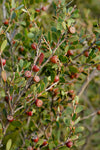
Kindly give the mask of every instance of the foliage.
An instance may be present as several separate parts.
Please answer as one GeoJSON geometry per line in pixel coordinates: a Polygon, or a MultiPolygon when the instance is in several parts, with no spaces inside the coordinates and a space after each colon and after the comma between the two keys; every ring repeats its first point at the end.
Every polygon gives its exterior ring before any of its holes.
{"type": "MultiPolygon", "coordinates": [[[[3,14],[6,13],[6,18],[5,16],[0,29],[0,34],[1,38],[0,43],[0,72],[1,76],[0,83],[0,138],[1,150],[27,149],[30,145],[36,149],[48,149],[52,150],[61,149],[67,149],[66,142],[70,140],[73,142],[73,149],[81,149],[87,139],[88,132],[93,132],[94,133],[99,131],[99,126],[100,120],[98,115],[92,127],[92,131],[88,129],[89,120],[92,115],[94,118],[98,111],[99,98],[98,89],[100,85],[100,65],[100,29],[98,24],[94,25],[93,20],[89,23],[88,18],[84,17],[86,19],[83,20],[76,6],[72,6],[64,0],[60,1],[56,0],[51,3],[46,0],[30,1],[17,1],[13,0],[11,1],[7,0],[3,5],[3,14]],[[86,88],[90,81],[88,95],[86,88]],[[35,137],[39,137],[39,141],[34,142],[35,137]],[[46,139],[47,145],[42,145],[46,139]],[[84,126],[84,120],[87,119],[86,122],[86,126],[84,126]],[[85,52],[88,52],[88,58],[85,52]],[[85,89],[85,93],[82,97],[82,95],[85,89]],[[86,105],[84,101],[88,101],[86,105]],[[90,101],[92,101],[92,107],[90,101]]],[[[98,143],[96,148],[100,147],[98,143]]]]}

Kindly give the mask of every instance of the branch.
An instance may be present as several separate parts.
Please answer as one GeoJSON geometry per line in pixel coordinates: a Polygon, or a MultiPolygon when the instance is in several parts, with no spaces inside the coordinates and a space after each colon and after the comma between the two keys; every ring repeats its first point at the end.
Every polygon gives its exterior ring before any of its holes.
{"type": "Polygon", "coordinates": [[[86,48],[79,54],[74,57],[73,60],[77,59],[79,57],[84,54],[84,52],[90,49],[91,48],[92,48],[96,41],[93,41],[90,46],[89,46],[86,48]]]}
{"type": "Polygon", "coordinates": [[[54,50],[50,56],[47,60],[41,67],[40,69],[41,69],[49,62],[51,58],[55,53],[57,49],[61,46],[61,44],[65,42],[67,38],[67,35],[60,43],[61,37],[60,38],[58,41],[56,48],[54,50]]]}
{"type": "Polygon", "coordinates": [[[97,111],[96,111],[91,114],[80,119],[80,121],[82,121],[90,118],[91,117],[96,115],[97,113],[97,111]]]}
{"type": "Polygon", "coordinates": [[[100,72],[95,69],[95,71],[94,69],[90,75],[89,75],[80,89],[77,94],[77,96],[79,96],[80,97],[83,93],[86,88],[91,80],[96,76],[100,75],[100,72]]]}
{"type": "Polygon", "coordinates": [[[3,20],[6,19],[6,7],[5,6],[6,0],[3,0],[2,8],[3,10],[3,20]]]}

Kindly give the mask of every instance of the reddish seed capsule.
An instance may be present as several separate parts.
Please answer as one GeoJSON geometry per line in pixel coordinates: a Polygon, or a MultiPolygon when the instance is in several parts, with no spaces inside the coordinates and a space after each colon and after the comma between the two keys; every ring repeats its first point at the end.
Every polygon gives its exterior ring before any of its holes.
{"type": "Polygon", "coordinates": [[[58,88],[56,88],[52,91],[54,91],[54,95],[55,97],[58,93],[58,88]]]}
{"type": "Polygon", "coordinates": [[[31,45],[32,49],[36,50],[37,46],[35,43],[32,43],[31,45]]]}
{"type": "Polygon", "coordinates": [[[32,146],[30,146],[26,149],[29,150],[33,150],[32,146]]]}
{"type": "Polygon", "coordinates": [[[30,28],[34,25],[30,24],[29,27],[30,28]]]}
{"type": "Polygon", "coordinates": [[[54,82],[58,82],[59,80],[59,76],[55,76],[54,82]]]}
{"type": "Polygon", "coordinates": [[[74,90],[69,90],[69,92],[67,93],[73,94],[74,92],[74,90]]]}
{"type": "Polygon", "coordinates": [[[9,115],[8,114],[7,119],[10,123],[11,122],[14,120],[13,116],[9,115]]]}
{"type": "Polygon", "coordinates": [[[21,46],[19,49],[20,52],[23,52],[24,51],[24,47],[21,46]]]}
{"type": "Polygon", "coordinates": [[[12,42],[13,46],[16,42],[14,39],[12,42]]]}
{"type": "Polygon", "coordinates": [[[44,59],[44,54],[42,52],[39,57],[39,64],[40,66],[43,61],[44,59]]]}
{"type": "Polygon", "coordinates": [[[81,74],[84,70],[83,67],[79,67],[78,70],[81,74]]]}
{"type": "Polygon", "coordinates": [[[100,47],[98,47],[99,52],[100,51],[100,47]]]}
{"type": "Polygon", "coordinates": [[[68,56],[72,56],[74,54],[73,50],[68,50],[67,54],[68,56]]]}
{"type": "Polygon", "coordinates": [[[6,59],[1,59],[0,64],[0,66],[2,61],[2,64],[4,67],[6,63],[6,59]]]}
{"type": "Polygon", "coordinates": [[[100,70],[100,64],[98,64],[97,67],[96,67],[99,72],[100,70]]]}
{"type": "Polygon", "coordinates": [[[100,115],[100,109],[97,113],[97,115],[100,115]]]}
{"type": "Polygon", "coordinates": [[[32,142],[33,140],[36,144],[39,140],[38,136],[34,136],[36,137],[32,137],[32,142]]]}
{"type": "Polygon", "coordinates": [[[70,75],[71,80],[72,79],[76,78],[75,77],[74,74],[70,75]]]}
{"type": "Polygon", "coordinates": [[[30,71],[26,71],[25,73],[25,77],[30,78],[32,74],[30,71]]]}
{"type": "Polygon", "coordinates": [[[31,111],[27,112],[26,112],[28,116],[32,116],[33,114],[33,112],[31,111]]]}
{"type": "Polygon", "coordinates": [[[4,25],[8,25],[9,24],[9,20],[7,18],[4,22],[4,25]]]}
{"type": "Polygon", "coordinates": [[[68,148],[71,148],[73,146],[73,142],[71,141],[69,141],[65,143],[68,148]]]}
{"type": "Polygon", "coordinates": [[[58,63],[59,59],[58,60],[58,56],[54,55],[56,56],[51,57],[50,61],[53,63],[56,63],[54,64],[58,63]]]}
{"type": "Polygon", "coordinates": [[[85,51],[84,54],[85,57],[89,57],[89,52],[87,51],[85,51]]]}
{"type": "Polygon", "coordinates": [[[78,72],[77,74],[76,72],[74,75],[75,78],[78,78],[79,76],[78,72]]]}
{"type": "Polygon", "coordinates": [[[70,33],[74,34],[76,32],[75,27],[70,27],[69,30],[70,33]]]}
{"type": "MultiPolygon", "coordinates": [[[[8,102],[9,100],[9,96],[5,96],[5,101],[8,102]]],[[[10,100],[12,101],[12,96],[10,96],[10,100]]]]}
{"type": "Polygon", "coordinates": [[[35,104],[37,107],[41,107],[43,105],[43,101],[39,99],[36,99],[35,104]]]}
{"type": "Polygon", "coordinates": [[[35,76],[33,79],[34,81],[38,83],[40,81],[40,77],[39,76],[35,76]]]}
{"type": "Polygon", "coordinates": [[[42,145],[44,146],[48,145],[48,142],[45,140],[42,145]]]}
{"type": "Polygon", "coordinates": [[[38,72],[39,71],[39,67],[36,65],[35,64],[32,68],[32,69],[34,72],[38,72]]]}
{"type": "Polygon", "coordinates": [[[41,8],[43,11],[46,11],[47,8],[44,6],[41,8]]]}
{"type": "Polygon", "coordinates": [[[40,9],[38,8],[34,10],[37,12],[40,12],[40,9]]]}

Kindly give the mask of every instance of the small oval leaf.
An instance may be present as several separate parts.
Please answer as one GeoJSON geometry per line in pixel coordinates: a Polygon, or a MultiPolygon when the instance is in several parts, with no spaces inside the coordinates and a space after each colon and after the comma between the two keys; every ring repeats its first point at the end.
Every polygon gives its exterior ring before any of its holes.
{"type": "Polygon", "coordinates": [[[1,75],[4,82],[8,81],[7,80],[6,71],[5,70],[1,72],[1,75]]]}
{"type": "Polygon", "coordinates": [[[5,48],[7,44],[7,40],[4,40],[1,46],[1,54],[5,48]]]}
{"type": "Polygon", "coordinates": [[[10,150],[12,143],[12,139],[9,139],[7,142],[6,146],[6,150],[10,150]]]}

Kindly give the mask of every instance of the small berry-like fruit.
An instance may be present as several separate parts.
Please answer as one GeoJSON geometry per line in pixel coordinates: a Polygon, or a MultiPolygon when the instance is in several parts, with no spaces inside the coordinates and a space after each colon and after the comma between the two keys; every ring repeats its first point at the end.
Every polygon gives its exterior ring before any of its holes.
{"type": "MultiPolygon", "coordinates": [[[[5,96],[5,101],[8,102],[9,100],[9,96],[5,96]]],[[[12,101],[12,96],[10,96],[10,100],[12,101]]]]}
{"type": "Polygon", "coordinates": [[[16,42],[14,39],[12,42],[13,46],[16,42]]]}
{"type": "Polygon", "coordinates": [[[96,69],[100,71],[100,64],[98,64],[96,68],[98,68],[96,69]]]}
{"type": "Polygon", "coordinates": [[[43,101],[39,99],[36,99],[35,104],[37,107],[41,107],[43,105],[43,101]]]}
{"type": "Polygon", "coordinates": [[[28,146],[27,150],[33,150],[32,146],[28,146]]]}
{"type": "Polygon", "coordinates": [[[74,92],[74,90],[69,90],[68,93],[73,94],[74,92]]]}
{"type": "Polygon", "coordinates": [[[67,54],[68,56],[72,56],[74,54],[73,50],[68,50],[67,54]]]}
{"type": "Polygon", "coordinates": [[[68,148],[71,148],[73,146],[73,142],[71,141],[69,141],[65,143],[68,148]]]}
{"type": "Polygon", "coordinates": [[[70,77],[72,79],[76,78],[75,77],[74,74],[71,74],[70,77]]]}
{"type": "Polygon", "coordinates": [[[100,45],[98,48],[99,52],[100,50],[100,45]]]}
{"type": "Polygon", "coordinates": [[[20,52],[23,52],[24,51],[24,47],[21,46],[19,49],[20,52]]]}
{"type": "Polygon", "coordinates": [[[35,64],[32,68],[32,69],[34,72],[38,72],[39,71],[39,67],[36,65],[35,64]]]}
{"type": "Polygon", "coordinates": [[[25,73],[25,77],[30,78],[32,74],[31,71],[26,71],[25,73]]]}
{"type": "Polygon", "coordinates": [[[89,57],[89,52],[87,51],[84,52],[85,57],[89,57]]]}
{"type": "Polygon", "coordinates": [[[32,43],[31,45],[32,49],[36,50],[37,46],[35,43],[32,43]]]}
{"type": "Polygon", "coordinates": [[[81,74],[84,70],[83,67],[79,67],[78,70],[81,74]]]}
{"type": "Polygon", "coordinates": [[[28,116],[32,116],[33,114],[33,112],[31,111],[27,112],[26,112],[28,116]]]}
{"type": "Polygon", "coordinates": [[[40,66],[43,61],[44,59],[44,54],[42,52],[39,57],[39,64],[40,66]]]}
{"type": "Polygon", "coordinates": [[[30,24],[29,27],[30,28],[34,25],[30,24]]]}
{"type": "Polygon", "coordinates": [[[6,63],[6,59],[1,59],[0,64],[0,66],[2,61],[2,64],[4,67],[6,63]]]}
{"type": "Polygon", "coordinates": [[[55,75],[54,82],[58,82],[59,80],[59,76],[57,75],[56,77],[55,75]]]}
{"type": "Polygon", "coordinates": [[[70,27],[69,30],[70,33],[74,34],[76,32],[75,27],[70,27]]]}
{"type": "Polygon", "coordinates": [[[44,6],[41,8],[43,11],[46,11],[47,8],[44,6]]]}
{"type": "Polygon", "coordinates": [[[9,115],[8,114],[7,119],[10,123],[11,122],[14,120],[13,116],[9,115]]]}
{"type": "Polygon", "coordinates": [[[98,112],[97,110],[97,115],[100,115],[100,109],[98,112]]]}
{"type": "Polygon", "coordinates": [[[34,81],[38,83],[40,81],[40,77],[39,76],[35,76],[33,79],[34,81]]]}
{"type": "Polygon", "coordinates": [[[55,97],[58,93],[58,88],[56,88],[52,91],[54,91],[54,95],[55,97]]]}
{"type": "Polygon", "coordinates": [[[4,22],[4,25],[8,25],[9,24],[9,20],[7,18],[4,22]]]}
{"type": "Polygon", "coordinates": [[[36,144],[39,140],[38,136],[34,136],[36,137],[32,137],[32,142],[33,140],[36,144]]]}
{"type": "Polygon", "coordinates": [[[78,73],[75,73],[74,76],[76,79],[80,76],[79,75],[78,73]]]}
{"type": "Polygon", "coordinates": [[[59,58],[58,60],[58,56],[54,55],[56,56],[52,56],[50,60],[51,62],[56,64],[57,62],[58,64],[59,58]]]}
{"type": "Polygon", "coordinates": [[[44,146],[48,145],[48,142],[45,140],[42,145],[44,146]]]}
{"type": "Polygon", "coordinates": [[[37,12],[40,12],[40,9],[38,8],[34,10],[37,12]]]}

